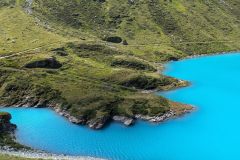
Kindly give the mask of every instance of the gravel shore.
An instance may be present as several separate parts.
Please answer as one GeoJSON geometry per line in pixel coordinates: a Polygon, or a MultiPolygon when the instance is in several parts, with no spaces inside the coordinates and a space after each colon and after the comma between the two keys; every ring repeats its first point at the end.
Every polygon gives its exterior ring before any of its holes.
{"type": "Polygon", "coordinates": [[[5,148],[0,148],[0,154],[10,155],[11,156],[15,156],[23,158],[33,158],[47,160],[105,160],[103,159],[91,157],[77,156],[75,156],[60,155],[48,153],[40,151],[32,151],[26,150],[16,151],[3,147],[5,148]]]}

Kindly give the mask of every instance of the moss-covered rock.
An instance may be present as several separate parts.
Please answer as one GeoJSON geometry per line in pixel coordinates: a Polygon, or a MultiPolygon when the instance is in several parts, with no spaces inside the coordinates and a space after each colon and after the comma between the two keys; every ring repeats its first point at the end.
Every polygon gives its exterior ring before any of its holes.
{"type": "Polygon", "coordinates": [[[123,41],[121,37],[115,36],[107,36],[109,37],[104,37],[103,40],[108,42],[115,43],[121,43],[123,41]]]}
{"type": "Polygon", "coordinates": [[[173,79],[166,77],[157,78],[149,76],[141,75],[137,75],[139,76],[133,77],[122,82],[121,81],[121,85],[123,85],[127,87],[134,87],[134,88],[147,90],[160,89],[161,86],[165,86],[169,85],[173,83],[173,79]]]}
{"type": "Polygon", "coordinates": [[[62,67],[62,64],[59,62],[54,58],[49,58],[47,59],[39,60],[31,62],[25,65],[26,68],[45,68],[54,69],[58,69],[62,67]]]}

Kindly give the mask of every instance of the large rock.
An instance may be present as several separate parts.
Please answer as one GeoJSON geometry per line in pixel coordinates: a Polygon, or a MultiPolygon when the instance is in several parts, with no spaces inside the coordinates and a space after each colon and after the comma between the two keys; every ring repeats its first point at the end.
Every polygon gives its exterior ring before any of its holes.
{"type": "Polygon", "coordinates": [[[0,132],[12,132],[16,129],[16,125],[11,123],[10,121],[12,117],[10,113],[4,112],[0,112],[0,132]]]}
{"type": "Polygon", "coordinates": [[[26,68],[46,68],[53,69],[57,69],[62,67],[62,64],[59,62],[54,58],[49,58],[41,60],[31,62],[25,65],[26,68]]]}
{"type": "Polygon", "coordinates": [[[82,117],[78,117],[78,118],[73,116],[69,116],[68,118],[70,122],[75,123],[73,124],[78,124],[85,125],[86,123],[86,119],[85,119],[82,117]]]}
{"type": "Polygon", "coordinates": [[[145,120],[151,122],[159,123],[169,119],[172,118],[176,117],[175,116],[175,114],[171,109],[170,111],[162,115],[155,116],[141,115],[140,114],[136,115],[135,116],[136,119],[140,119],[145,120]]]}
{"type": "Polygon", "coordinates": [[[109,119],[109,117],[108,116],[104,116],[102,117],[88,121],[87,124],[90,128],[98,130],[99,129],[103,128],[105,124],[106,124],[109,119]]]}
{"type": "Polygon", "coordinates": [[[129,118],[124,116],[114,116],[112,119],[115,121],[120,122],[127,126],[129,126],[133,124],[134,124],[134,119],[133,118],[129,118]]]}
{"type": "Polygon", "coordinates": [[[103,40],[108,42],[115,43],[121,43],[123,41],[121,37],[115,36],[111,36],[107,37],[103,37],[105,38],[103,40]]]}

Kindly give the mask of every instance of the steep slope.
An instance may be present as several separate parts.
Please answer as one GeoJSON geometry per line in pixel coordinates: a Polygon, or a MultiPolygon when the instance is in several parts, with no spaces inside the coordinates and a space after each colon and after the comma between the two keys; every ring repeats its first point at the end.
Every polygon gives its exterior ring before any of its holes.
{"type": "MultiPolygon", "coordinates": [[[[239,49],[240,30],[239,21],[240,14],[239,9],[240,3],[238,0],[226,1],[215,0],[211,1],[169,0],[151,0],[147,1],[141,0],[134,0],[130,1],[124,0],[88,1],[82,0],[61,1],[57,0],[48,1],[42,0],[35,0],[33,5],[34,13],[49,23],[53,22],[65,28],[70,28],[77,32],[87,32],[92,35],[96,36],[100,39],[110,35],[117,35],[128,41],[130,46],[124,48],[130,50],[135,49],[141,53],[138,47],[149,52],[154,50],[149,47],[160,46],[155,51],[171,52],[176,54],[178,50],[188,54],[202,54],[225,51],[235,50],[239,49]],[[135,47],[130,45],[140,45],[135,47]]],[[[147,53],[146,57],[153,54],[154,53],[147,53]]]]}

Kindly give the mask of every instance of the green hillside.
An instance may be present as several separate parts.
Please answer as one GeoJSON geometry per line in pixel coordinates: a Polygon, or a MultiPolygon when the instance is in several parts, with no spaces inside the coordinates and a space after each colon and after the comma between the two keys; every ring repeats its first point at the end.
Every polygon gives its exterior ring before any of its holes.
{"type": "MultiPolygon", "coordinates": [[[[42,0],[35,0],[33,5],[34,15],[36,15],[56,28],[60,26],[69,31],[68,28],[74,29],[71,32],[88,33],[101,39],[105,36],[119,36],[128,41],[129,46],[123,48],[129,51],[133,51],[137,54],[146,54],[145,58],[154,57],[160,59],[161,55],[153,53],[158,52],[165,54],[171,54],[169,53],[179,54],[179,51],[188,54],[201,54],[234,50],[239,49],[239,21],[240,13],[239,8],[240,4],[239,0],[225,1],[214,0],[210,1],[196,0],[197,1],[184,0],[131,0],[111,0],[97,1],[78,0],[64,1],[54,0],[50,1],[42,0]],[[144,45],[142,46],[135,46],[137,45],[144,45]]],[[[80,38],[81,34],[72,34],[80,38]]],[[[62,34],[65,33],[63,28],[62,34]]]]}
{"type": "Polygon", "coordinates": [[[215,0],[210,1],[170,0],[73,0],[66,1],[62,0],[34,0],[31,4],[31,0],[1,0],[0,5],[0,55],[0,104],[6,106],[23,106],[52,107],[59,111],[63,112],[66,117],[74,116],[74,123],[88,125],[93,128],[102,128],[115,114],[132,118],[138,115],[160,116],[172,110],[177,115],[182,114],[191,107],[172,102],[162,97],[144,92],[154,90],[167,90],[185,86],[187,82],[182,81],[159,74],[163,68],[162,63],[171,60],[178,60],[190,55],[239,50],[240,31],[240,14],[239,10],[240,4],[238,0],[227,0],[223,1],[215,0]]]}

